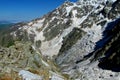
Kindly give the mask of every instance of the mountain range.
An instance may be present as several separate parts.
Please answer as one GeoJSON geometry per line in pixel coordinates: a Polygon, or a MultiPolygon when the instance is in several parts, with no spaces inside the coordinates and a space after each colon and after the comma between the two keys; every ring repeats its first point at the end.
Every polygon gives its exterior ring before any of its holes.
{"type": "Polygon", "coordinates": [[[40,18],[35,19],[29,22],[23,23],[19,23],[14,25],[8,30],[0,34],[1,35],[0,42],[1,47],[0,48],[0,80],[120,80],[120,41],[120,4],[120,0],[79,0],[76,2],[65,1],[62,5],[40,18]]]}

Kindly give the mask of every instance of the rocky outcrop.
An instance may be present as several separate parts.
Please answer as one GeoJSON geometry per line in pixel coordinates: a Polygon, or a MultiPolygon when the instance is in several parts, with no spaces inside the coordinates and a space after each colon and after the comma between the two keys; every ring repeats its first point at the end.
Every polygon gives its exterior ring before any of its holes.
{"type": "Polygon", "coordinates": [[[35,51],[31,44],[31,42],[15,42],[15,44],[14,45],[9,47],[10,48],[6,48],[0,47],[0,80],[21,80],[25,79],[23,80],[29,80],[27,79],[31,80],[35,79],[36,80],[36,79],[41,80],[48,80],[52,77],[53,79],[55,75],[57,75],[55,76],[61,79],[65,79],[65,76],[61,77],[62,74],[59,74],[59,73],[56,67],[53,63],[52,61],[48,60],[46,61],[42,56],[40,53],[35,51]]]}
{"type": "Polygon", "coordinates": [[[113,29],[107,31],[110,33],[107,35],[111,36],[111,38],[107,44],[105,46],[95,53],[96,55],[94,56],[97,56],[99,54],[104,54],[105,56],[104,57],[100,59],[100,64],[99,62],[98,66],[104,69],[106,69],[119,72],[120,70],[120,48],[119,50],[120,46],[119,42],[120,38],[120,30],[119,32],[120,28],[120,18],[117,23],[114,27],[113,29]]]}

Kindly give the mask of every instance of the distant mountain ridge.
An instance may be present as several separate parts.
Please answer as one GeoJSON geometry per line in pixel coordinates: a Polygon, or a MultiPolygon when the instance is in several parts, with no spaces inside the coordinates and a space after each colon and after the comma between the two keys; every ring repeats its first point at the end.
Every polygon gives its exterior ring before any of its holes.
{"type": "Polygon", "coordinates": [[[14,23],[14,21],[9,20],[11,21],[5,20],[0,20],[0,24],[7,24],[14,23]]]}
{"type": "Polygon", "coordinates": [[[4,21],[0,21],[0,29],[4,29],[9,28],[15,24],[15,23],[8,22],[4,21]]]}
{"type": "MultiPolygon", "coordinates": [[[[11,23],[16,24],[16,23],[23,22],[23,21],[20,21],[20,20],[0,20],[0,24],[11,24],[11,23]]],[[[25,22],[25,21],[24,21],[25,22]]],[[[27,21],[26,22],[27,22],[27,21]]]]}

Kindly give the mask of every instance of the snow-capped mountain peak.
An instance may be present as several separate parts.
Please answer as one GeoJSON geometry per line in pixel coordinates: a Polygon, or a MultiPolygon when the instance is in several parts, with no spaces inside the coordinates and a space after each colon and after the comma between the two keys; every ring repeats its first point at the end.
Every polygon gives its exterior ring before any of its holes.
{"type": "MultiPolygon", "coordinates": [[[[106,8],[109,12],[111,8],[110,8],[105,5],[105,6],[101,3],[108,1],[107,0],[103,0],[99,1],[95,0],[80,0],[80,1],[75,3],[71,2],[66,2],[62,5],[57,8],[53,11],[49,13],[41,18],[30,22],[26,25],[19,29],[21,29],[27,31],[29,40],[33,40],[31,41],[34,42],[34,47],[39,42],[41,43],[39,47],[38,47],[42,54],[47,56],[51,57],[60,53],[59,51],[61,50],[64,40],[63,38],[69,35],[74,29],[75,28],[77,28],[87,33],[86,36],[87,36],[92,33],[94,34],[90,36],[97,40],[93,40],[91,39],[89,40],[93,42],[88,45],[91,45],[87,48],[85,53],[88,54],[88,53],[93,51],[97,41],[102,38],[102,33],[104,28],[101,28],[101,26],[102,25],[97,25],[103,21],[109,22],[110,20],[111,19],[107,20],[109,19],[104,17],[106,16],[102,13],[101,12],[105,7],[106,6],[106,8]],[[99,34],[94,32],[96,32],[97,31],[93,30],[94,29],[98,29],[99,34]],[[99,39],[96,39],[96,35],[97,37],[98,35],[99,39]],[[90,48],[90,52],[89,50],[90,48]],[[83,6],[84,5],[86,6],[83,6]],[[98,26],[98,28],[97,27],[98,26]]],[[[89,42],[88,40],[87,42],[84,42],[84,44],[88,44],[89,42]]],[[[84,38],[82,39],[85,41],[84,38]]],[[[85,45],[84,47],[86,47],[85,45]]]]}

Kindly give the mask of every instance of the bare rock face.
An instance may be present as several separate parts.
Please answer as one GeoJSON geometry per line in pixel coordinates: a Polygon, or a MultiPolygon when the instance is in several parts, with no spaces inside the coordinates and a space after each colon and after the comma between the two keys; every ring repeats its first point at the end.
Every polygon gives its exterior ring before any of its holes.
{"type": "Polygon", "coordinates": [[[58,72],[56,67],[53,63],[52,61],[44,59],[40,53],[40,52],[35,51],[33,46],[31,42],[15,42],[15,45],[8,47],[10,48],[5,48],[1,47],[0,50],[0,80],[29,80],[27,79],[32,80],[50,80],[48,79],[53,78],[53,80],[54,80],[54,76],[55,76],[61,79],[62,80],[66,79],[65,78],[63,75],[63,77],[58,74],[60,72],[58,72]]]}
{"type": "MultiPolygon", "coordinates": [[[[88,18],[84,18],[84,20],[80,25],[79,23],[80,29],[82,29],[85,33],[87,33],[82,36],[82,37],[78,39],[76,43],[70,47],[70,43],[71,39],[74,35],[72,37],[68,35],[67,36],[69,40],[68,39],[65,43],[64,40],[67,40],[65,39],[64,38],[63,43],[61,49],[60,49],[58,57],[56,59],[57,63],[61,65],[62,64],[68,67],[70,67],[71,62],[74,66],[71,67],[71,68],[77,65],[75,64],[78,63],[79,63],[85,60],[87,61],[84,64],[84,65],[89,63],[92,61],[87,59],[90,58],[91,58],[92,55],[94,55],[92,52],[97,50],[104,45],[106,45],[103,43],[106,43],[108,37],[109,39],[111,35],[107,36],[106,40],[102,41],[102,38],[103,40],[105,34],[107,34],[106,32],[104,35],[104,31],[105,33],[108,26],[109,23],[110,25],[110,22],[112,27],[112,19],[113,20],[117,20],[115,19],[120,17],[116,15],[120,14],[119,13],[119,9],[116,9],[117,13],[112,13],[112,14],[117,16],[113,17],[111,16],[113,15],[110,15],[112,11],[114,12],[116,10],[114,10],[119,5],[119,1],[117,1],[114,3],[112,2],[114,1],[106,1],[106,2],[103,0],[104,1],[100,3],[96,3],[96,5],[89,1],[93,1],[91,0],[85,0],[91,3],[87,4],[85,3],[82,7],[82,9],[80,8],[83,13],[83,14],[87,13],[89,13],[85,15],[87,16],[81,15],[88,18]],[[69,49],[66,49],[67,48],[63,47],[68,45],[69,47],[69,49]],[[113,9],[113,5],[114,5],[114,9],[113,9]],[[82,11],[82,10],[86,10],[84,11],[82,11]],[[98,42],[101,41],[101,43],[98,42]],[[65,49],[64,52],[63,49],[65,49]]],[[[78,5],[82,3],[81,1],[77,3],[79,4],[78,5]]],[[[116,23],[114,24],[113,22],[113,25],[117,24],[116,23]]],[[[74,42],[73,40],[72,42],[74,42]]],[[[79,11],[78,12],[79,14],[79,11]]]]}
{"type": "Polygon", "coordinates": [[[0,78],[1,80],[3,76],[4,78],[5,74],[11,75],[8,77],[11,77],[12,80],[15,79],[19,78],[17,77],[19,76],[14,74],[19,73],[19,71],[23,69],[27,69],[28,70],[32,68],[32,69],[36,69],[34,68],[38,69],[41,64],[40,62],[40,55],[36,54],[32,48],[30,43],[29,42],[24,44],[25,43],[16,42],[15,45],[8,48],[1,48],[0,53],[1,58],[0,63],[1,66],[0,67],[1,74],[0,78]],[[34,57],[37,56],[39,57],[34,57]],[[38,60],[39,58],[39,61],[36,60],[38,60]],[[35,64],[36,63],[38,64],[35,64]]]}
{"type": "MultiPolygon", "coordinates": [[[[50,12],[42,17],[34,20],[27,23],[20,23],[12,27],[8,33],[0,39],[0,43],[5,42],[3,43],[8,42],[6,44],[2,44],[2,46],[5,46],[9,48],[5,48],[1,47],[0,50],[0,71],[5,74],[6,72],[8,75],[13,71],[15,75],[15,73],[19,73],[22,77],[21,78],[23,79],[27,78],[27,76],[31,75],[39,77],[39,79],[48,80],[104,80],[120,80],[119,75],[120,77],[119,70],[120,65],[119,46],[119,38],[120,30],[119,32],[120,22],[120,1],[118,0],[81,0],[75,3],[67,1],[57,8],[54,11],[50,12]],[[109,70],[118,71],[118,72],[107,71],[109,70]],[[19,71],[24,70],[21,72],[19,71]],[[15,42],[18,41],[20,42],[15,42]],[[103,70],[106,69],[108,70],[103,70]]],[[[19,76],[20,79],[20,76],[18,74],[17,77],[19,76]]]]}

